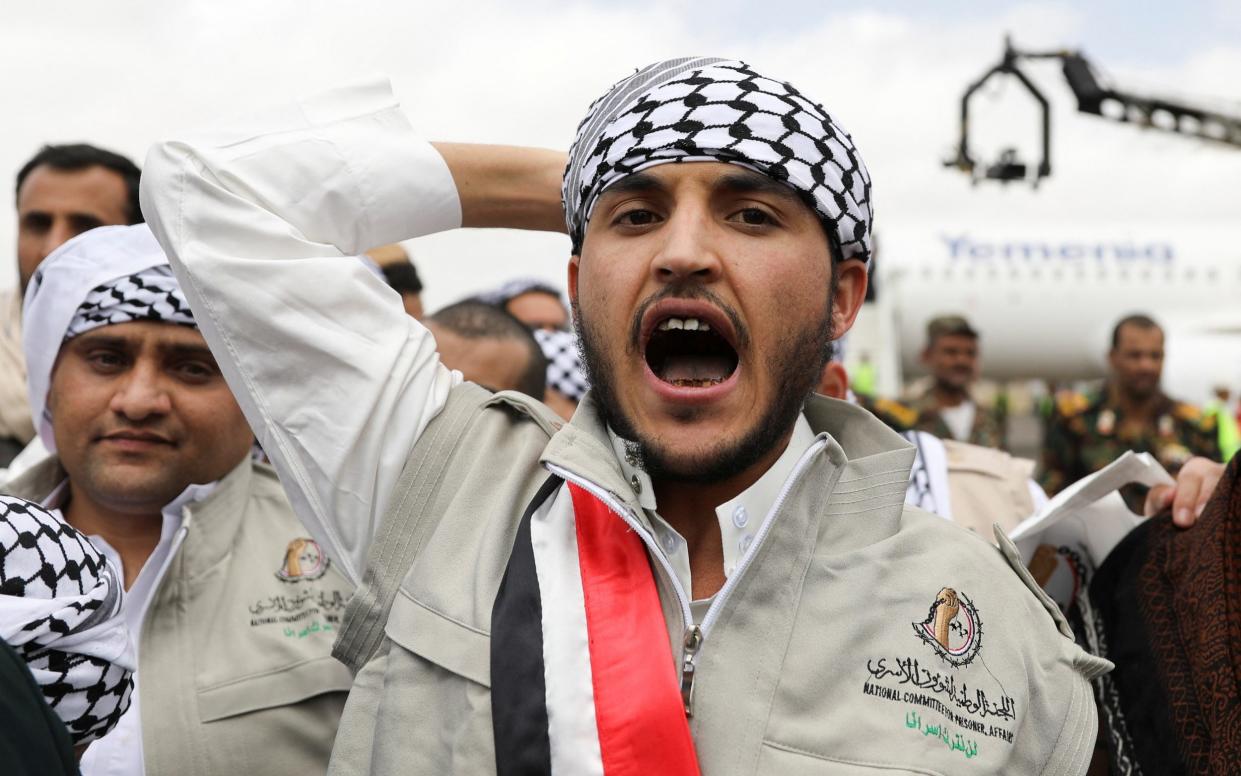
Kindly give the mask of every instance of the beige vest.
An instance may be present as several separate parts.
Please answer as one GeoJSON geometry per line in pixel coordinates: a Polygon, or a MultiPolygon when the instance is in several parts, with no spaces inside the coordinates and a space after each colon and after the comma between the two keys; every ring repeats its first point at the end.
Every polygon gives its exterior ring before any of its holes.
{"type": "MultiPolygon", "coordinates": [[[[227,475],[209,497],[184,509],[184,540],[156,591],[139,638],[139,668],[144,756],[147,773],[186,776],[235,776],[249,774],[300,776],[324,772],[351,678],[348,670],[330,656],[330,648],[351,590],[297,521],[271,467],[246,460],[227,475]]],[[[56,458],[49,458],[6,486],[4,491],[35,501],[44,499],[66,477],[56,458]]]]}
{"type": "Polygon", "coordinates": [[[954,522],[985,537],[991,537],[993,524],[997,524],[1007,533],[1033,514],[1034,504],[1028,485],[1035,465],[1033,461],[1013,456],[1002,450],[951,440],[943,440],[947,462],[949,495],[954,522]]]}
{"type": "MultiPolygon", "coordinates": [[[[703,774],[716,776],[763,773],[826,776],[849,774],[1083,774],[1094,746],[1097,723],[1089,680],[1110,666],[1077,648],[1057,607],[1034,585],[1009,541],[997,548],[942,519],[902,505],[914,450],[865,411],[840,402],[815,398],[805,408],[812,428],[832,439],[792,490],[698,655],[691,728],[703,774]]],[[[489,689],[491,609],[522,512],[546,477],[540,458],[600,486],[645,520],[588,396],[569,425],[559,430],[540,405],[514,394],[489,395],[468,383],[453,390],[446,407],[416,445],[370,554],[362,585],[351,603],[335,652],[357,672],[330,765],[333,774],[487,774],[496,770],[489,689]]],[[[681,617],[664,578],[659,584],[675,660],[680,658],[681,617]]]]}

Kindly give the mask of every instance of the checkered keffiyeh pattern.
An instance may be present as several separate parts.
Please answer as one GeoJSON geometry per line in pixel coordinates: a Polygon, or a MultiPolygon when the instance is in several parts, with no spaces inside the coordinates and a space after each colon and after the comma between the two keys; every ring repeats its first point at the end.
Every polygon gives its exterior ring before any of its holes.
{"type": "Polygon", "coordinates": [[[575,336],[572,332],[540,330],[533,330],[533,335],[538,342],[548,363],[547,372],[547,384],[571,400],[579,403],[589,386],[580,357],[575,336]]]}
{"type": "Polygon", "coordinates": [[[668,162],[721,161],[739,164],[787,183],[820,216],[841,259],[868,260],[871,253],[871,186],[869,174],[849,134],[818,104],[807,99],[791,85],[759,74],[742,62],[716,58],[690,57],[655,63],[622,80],[591,106],[571,148],[562,187],[568,229],[575,253],[580,251],[587,222],[598,196],[613,182],[643,169],[668,162]]]}
{"type": "Polygon", "coordinates": [[[23,657],[50,707],[61,717],[76,745],[92,741],[111,729],[130,705],[134,661],[128,632],[121,616],[122,586],[115,569],[83,535],[39,506],[20,499],[0,495],[0,636],[23,657]]]}
{"type": "Polygon", "coordinates": [[[535,278],[518,278],[507,282],[495,290],[480,294],[476,297],[481,301],[496,306],[503,307],[511,300],[520,295],[531,292],[537,292],[546,294],[560,300],[562,296],[561,292],[549,284],[535,278]]]}
{"type": "Polygon", "coordinates": [[[188,303],[168,264],[150,267],[137,273],[117,278],[93,288],[79,306],[66,332],[65,339],[70,339],[98,327],[134,321],[153,321],[197,327],[188,303]]]}

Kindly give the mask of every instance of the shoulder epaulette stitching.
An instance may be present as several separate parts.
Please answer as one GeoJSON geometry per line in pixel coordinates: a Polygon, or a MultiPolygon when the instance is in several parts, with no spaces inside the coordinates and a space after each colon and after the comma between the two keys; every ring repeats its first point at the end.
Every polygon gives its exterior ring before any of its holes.
{"type": "Polygon", "coordinates": [[[1080,414],[1088,409],[1090,405],[1089,397],[1082,393],[1074,391],[1068,391],[1057,394],[1056,401],[1059,412],[1066,417],[1071,417],[1080,414]]]}

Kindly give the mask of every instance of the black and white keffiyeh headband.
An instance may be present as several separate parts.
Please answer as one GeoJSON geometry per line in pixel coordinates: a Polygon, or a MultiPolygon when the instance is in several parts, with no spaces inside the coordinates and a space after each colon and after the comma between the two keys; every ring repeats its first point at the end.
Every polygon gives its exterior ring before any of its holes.
{"type": "Polygon", "coordinates": [[[39,506],[16,498],[0,495],[0,636],[22,656],[49,704],[65,724],[75,744],[87,743],[109,732],[129,706],[133,687],[132,672],[136,666],[130,639],[121,611],[123,596],[121,581],[115,569],[83,535],[39,506]]]}
{"type": "Polygon", "coordinates": [[[497,289],[479,294],[477,298],[481,301],[494,306],[504,307],[510,300],[527,293],[534,292],[546,294],[562,301],[562,293],[549,284],[535,278],[518,278],[506,282],[497,289]]]}
{"type": "Polygon", "coordinates": [[[146,268],[139,272],[111,280],[92,289],[77,309],[65,333],[66,340],[102,326],[135,321],[152,321],[197,327],[187,300],[169,266],[165,264],[146,268]]]}
{"type": "Polygon", "coordinates": [[[820,217],[840,259],[869,259],[871,252],[871,186],[869,174],[849,134],[818,104],[807,99],[790,84],[763,76],[742,62],[708,57],[688,57],[656,63],[617,83],[589,109],[571,149],[562,187],[568,229],[575,253],[580,252],[587,222],[598,196],[611,184],[628,175],[664,162],[721,161],[742,165],[789,184],[820,217]]]}

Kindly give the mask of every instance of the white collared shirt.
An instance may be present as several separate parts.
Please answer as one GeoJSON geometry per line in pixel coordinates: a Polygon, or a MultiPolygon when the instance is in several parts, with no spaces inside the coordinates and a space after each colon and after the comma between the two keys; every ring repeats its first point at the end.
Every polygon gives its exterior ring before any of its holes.
{"type": "Polygon", "coordinates": [[[967,399],[956,406],[939,408],[939,413],[954,438],[960,441],[969,441],[970,436],[978,409],[972,400],[967,399]]]}
{"type": "MultiPolygon", "coordinates": [[[[771,467],[750,486],[732,499],[716,507],[715,511],[721,534],[725,577],[730,577],[750,549],[760,526],[775,505],[779,494],[793,472],[799,459],[815,441],[816,437],[804,415],[799,414],[787,446],[771,467]]],[[[628,451],[626,442],[609,429],[609,437],[625,478],[635,487],[640,503],[651,520],[656,539],[677,575],[678,581],[687,593],[693,590],[687,541],[682,535],[658,514],[653,486],[648,474],[637,465],[637,460],[628,451]]],[[[695,621],[700,622],[714,597],[690,602],[695,621]]]]}
{"type": "MultiPolygon", "coordinates": [[[[160,539],[125,595],[122,611],[137,658],[142,627],[155,593],[168,570],[185,535],[183,529],[185,507],[205,499],[214,491],[217,482],[203,485],[190,485],[180,495],[161,510],[162,521],[160,539]]],[[[144,771],[139,692],[140,670],[133,673],[134,685],[130,707],[108,734],[90,744],[80,762],[81,776],[140,776],[144,771]]],[[[87,537],[111,561],[124,577],[124,565],[118,552],[100,535],[92,534],[87,537]]],[[[64,516],[59,508],[64,502],[68,484],[65,480],[43,502],[43,506],[64,521],[64,516]]]]}

